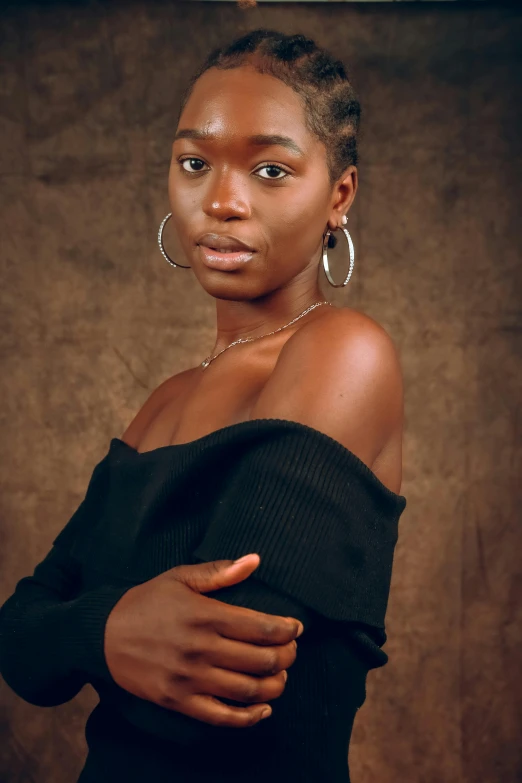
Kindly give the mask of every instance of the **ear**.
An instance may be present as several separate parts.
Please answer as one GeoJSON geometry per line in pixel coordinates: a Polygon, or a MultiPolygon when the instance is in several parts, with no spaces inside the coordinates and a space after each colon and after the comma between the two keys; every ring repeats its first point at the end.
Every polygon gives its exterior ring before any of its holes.
{"type": "Polygon", "coordinates": [[[341,176],[334,186],[332,192],[332,201],[329,219],[328,220],[328,228],[332,231],[342,225],[341,220],[343,215],[348,212],[354,200],[358,185],[358,174],[356,166],[350,165],[341,176]]]}

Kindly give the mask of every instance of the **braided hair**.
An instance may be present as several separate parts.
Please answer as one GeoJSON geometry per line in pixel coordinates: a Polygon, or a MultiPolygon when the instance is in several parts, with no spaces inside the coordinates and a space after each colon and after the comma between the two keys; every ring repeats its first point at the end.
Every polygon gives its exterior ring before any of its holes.
{"type": "MultiPolygon", "coordinates": [[[[306,126],[325,146],[329,178],[331,187],[348,167],[358,163],[357,140],[361,111],[360,104],[343,63],[313,41],[301,34],[288,35],[272,29],[259,28],[251,31],[226,45],[212,50],[203,63],[192,77],[182,96],[180,116],[198,78],[212,66],[223,70],[237,68],[244,64],[252,65],[259,73],[267,73],[281,80],[295,91],[304,101],[306,126]]],[[[332,248],[336,244],[333,232],[329,238],[332,248]]]]}

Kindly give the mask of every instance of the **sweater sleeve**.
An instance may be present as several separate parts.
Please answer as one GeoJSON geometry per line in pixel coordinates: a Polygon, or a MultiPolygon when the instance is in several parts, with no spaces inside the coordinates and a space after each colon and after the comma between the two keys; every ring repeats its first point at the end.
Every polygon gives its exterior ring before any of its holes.
{"type": "Polygon", "coordinates": [[[260,565],[244,583],[214,592],[212,597],[269,612],[282,606],[307,625],[314,617],[350,626],[350,633],[363,629],[380,646],[386,641],[384,622],[390,586],[394,548],[398,537],[398,520],[406,502],[404,498],[388,490],[356,455],[326,436],[310,438],[306,428],[275,430],[271,438],[250,445],[242,451],[222,487],[219,502],[213,511],[203,538],[193,552],[196,560],[234,559],[253,551],[260,555],[260,565]]]}
{"type": "Polygon", "coordinates": [[[75,696],[92,675],[113,681],[105,661],[103,646],[105,623],[112,608],[129,587],[102,587],[75,598],[78,582],[78,573],[75,561],[56,545],[35,568],[33,575],[22,578],[17,584],[14,592],[0,608],[0,672],[11,689],[27,702],[39,706],[54,706],[67,702],[75,696]]]}
{"type": "Polygon", "coordinates": [[[53,706],[70,701],[92,677],[114,683],[104,657],[104,630],[109,613],[130,586],[100,586],[88,592],[82,592],[80,564],[72,554],[74,543],[89,535],[96,504],[92,501],[102,493],[106,476],[105,459],[95,466],[86,495],[67,523],[53,541],[53,546],[42,561],[36,565],[32,575],[23,577],[16,585],[13,593],[0,608],[0,674],[15,693],[28,702],[38,706],[53,706]]]}

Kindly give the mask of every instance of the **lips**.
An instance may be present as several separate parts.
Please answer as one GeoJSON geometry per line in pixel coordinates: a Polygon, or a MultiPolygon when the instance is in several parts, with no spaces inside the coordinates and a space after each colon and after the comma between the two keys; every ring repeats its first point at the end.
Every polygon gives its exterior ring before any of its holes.
{"type": "Polygon", "coordinates": [[[232,235],[222,235],[214,233],[208,233],[199,238],[198,243],[199,244],[218,251],[219,252],[242,252],[247,251],[254,252],[254,248],[242,240],[232,235]]]}

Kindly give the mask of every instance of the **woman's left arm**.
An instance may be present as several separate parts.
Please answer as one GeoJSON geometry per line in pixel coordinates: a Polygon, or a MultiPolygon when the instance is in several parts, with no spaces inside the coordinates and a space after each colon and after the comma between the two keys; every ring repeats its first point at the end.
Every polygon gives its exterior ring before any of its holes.
{"type": "Polygon", "coordinates": [[[261,564],[246,581],[215,593],[214,598],[265,612],[296,617],[308,628],[318,612],[335,619],[349,619],[372,622],[381,636],[396,532],[398,501],[364,474],[365,466],[370,468],[391,434],[402,424],[403,406],[401,372],[396,350],[388,334],[375,321],[356,311],[338,310],[301,328],[285,343],[276,366],[251,413],[251,419],[282,419],[301,423],[327,435],[346,449],[335,449],[327,439],[307,437],[306,431],[271,435],[263,448],[243,455],[241,465],[227,486],[219,508],[195,554],[197,559],[210,560],[258,552],[261,564]],[[316,466],[303,470],[302,464],[316,466]]]}
{"type": "Polygon", "coordinates": [[[274,369],[251,412],[251,418],[274,418],[289,419],[312,427],[335,439],[357,456],[370,468],[395,432],[402,429],[404,413],[403,382],[399,356],[392,339],[378,323],[365,314],[346,308],[338,308],[305,325],[289,338],[281,351],[274,369]]]}

